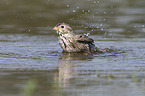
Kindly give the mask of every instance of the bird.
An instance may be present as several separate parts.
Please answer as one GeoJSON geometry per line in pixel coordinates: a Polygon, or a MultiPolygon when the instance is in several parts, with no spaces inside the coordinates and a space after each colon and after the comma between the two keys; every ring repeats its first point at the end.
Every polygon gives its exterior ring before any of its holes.
{"type": "Polygon", "coordinates": [[[64,52],[82,52],[91,54],[97,52],[103,52],[103,50],[99,49],[95,46],[94,41],[93,39],[88,37],[88,34],[75,34],[72,29],[68,24],[64,23],[59,23],[52,29],[56,30],[56,31],[58,35],[59,45],[60,45],[64,52]]]}

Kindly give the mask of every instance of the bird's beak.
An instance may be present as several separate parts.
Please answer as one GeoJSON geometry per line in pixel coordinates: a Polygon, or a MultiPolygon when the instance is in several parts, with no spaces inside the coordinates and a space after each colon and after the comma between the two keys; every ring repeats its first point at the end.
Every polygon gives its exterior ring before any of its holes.
{"type": "Polygon", "coordinates": [[[57,27],[52,28],[57,31],[60,29],[57,27]]]}

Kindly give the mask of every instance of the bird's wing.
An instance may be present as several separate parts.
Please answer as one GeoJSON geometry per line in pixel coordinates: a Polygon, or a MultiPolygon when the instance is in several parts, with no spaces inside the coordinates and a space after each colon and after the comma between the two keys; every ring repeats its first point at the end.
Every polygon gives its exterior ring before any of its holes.
{"type": "Polygon", "coordinates": [[[82,43],[93,43],[94,41],[94,40],[85,35],[81,34],[79,34],[75,36],[75,40],[82,43]]]}

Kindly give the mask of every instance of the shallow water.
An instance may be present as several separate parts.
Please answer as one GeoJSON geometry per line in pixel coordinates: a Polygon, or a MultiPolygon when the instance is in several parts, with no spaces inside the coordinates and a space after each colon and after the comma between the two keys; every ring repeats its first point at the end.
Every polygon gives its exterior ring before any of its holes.
{"type": "Polygon", "coordinates": [[[0,14],[0,77],[0,96],[63,96],[144,96],[145,92],[145,43],[145,11],[144,0],[109,0],[107,1],[103,0],[99,1],[89,0],[77,0],[69,1],[61,0],[63,1],[55,0],[35,0],[35,2],[31,2],[28,0],[2,0],[0,14]],[[71,25],[76,33],[90,33],[90,37],[93,38],[97,47],[102,49],[109,48],[116,50],[116,52],[100,54],[88,55],[73,53],[64,53],[58,44],[56,32],[51,29],[59,22],[65,22],[71,25]]]}

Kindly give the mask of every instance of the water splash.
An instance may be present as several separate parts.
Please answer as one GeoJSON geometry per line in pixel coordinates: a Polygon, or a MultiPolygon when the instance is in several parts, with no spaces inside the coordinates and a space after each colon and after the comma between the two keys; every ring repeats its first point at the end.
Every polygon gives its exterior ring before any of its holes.
{"type": "Polygon", "coordinates": [[[79,9],[79,6],[77,6],[77,9],[79,9]]]}
{"type": "Polygon", "coordinates": [[[76,12],[76,10],[73,10],[73,12],[76,12]]]}
{"type": "Polygon", "coordinates": [[[95,0],[94,3],[97,3],[95,0]]]}
{"type": "Polygon", "coordinates": [[[85,10],[82,10],[82,12],[85,12],[85,10]]]}
{"type": "Polygon", "coordinates": [[[69,3],[68,5],[67,3],[67,7],[70,7],[69,3]]]}

